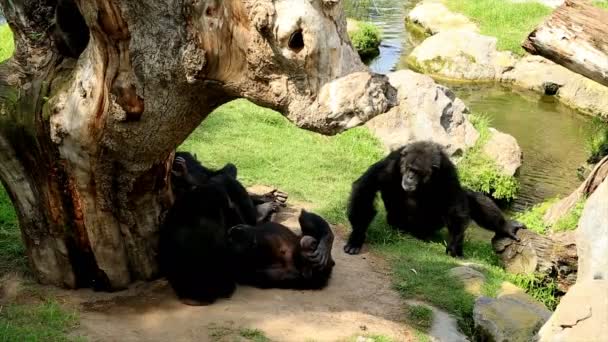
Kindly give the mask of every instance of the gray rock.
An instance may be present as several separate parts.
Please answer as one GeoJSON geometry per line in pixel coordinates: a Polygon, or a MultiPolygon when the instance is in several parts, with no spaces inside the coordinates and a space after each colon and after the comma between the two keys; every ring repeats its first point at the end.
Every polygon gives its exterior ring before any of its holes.
{"type": "Polygon", "coordinates": [[[575,283],[561,300],[555,312],[538,333],[538,339],[540,342],[571,341],[600,342],[606,341],[608,334],[608,280],[586,280],[575,283]]]}
{"type": "Polygon", "coordinates": [[[460,29],[461,30],[443,31],[428,38],[413,50],[408,57],[408,62],[413,69],[428,74],[450,79],[478,81],[492,81],[498,79],[503,72],[512,68],[518,59],[510,52],[499,52],[496,48],[496,38],[481,35],[472,31],[460,29]]]}
{"type": "Polygon", "coordinates": [[[511,83],[519,87],[532,90],[549,95],[555,95],[560,101],[569,106],[577,109],[588,114],[600,116],[604,118],[608,118],[608,88],[579,74],[573,72],[540,56],[526,56],[516,63],[512,69],[505,72],[499,77],[502,82],[511,83]]]}
{"type": "MultiPolygon", "coordinates": [[[[586,202],[579,224],[577,232],[578,276],[578,281],[595,280],[608,280],[608,178],[596,189],[586,202]]],[[[608,300],[608,291],[603,298],[608,300]]]]}
{"type": "Polygon", "coordinates": [[[439,0],[426,0],[421,2],[412,10],[408,14],[406,20],[411,23],[419,26],[427,33],[432,35],[440,32],[458,29],[462,29],[477,32],[478,30],[477,26],[465,16],[461,14],[452,12],[439,0]]]}
{"type": "Polygon", "coordinates": [[[465,149],[474,145],[479,135],[467,118],[468,109],[462,101],[449,89],[435,83],[432,78],[409,70],[401,70],[388,75],[391,85],[397,89],[398,93],[397,97],[399,104],[386,113],[375,117],[366,124],[384,144],[386,148],[390,150],[411,142],[421,140],[432,140],[445,146],[448,153],[452,155],[462,153],[465,149]]]}
{"type": "Polygon", "coordinates": [[[522,151],[516,140],[513,136],[500,132],[493,128],[490,128],[490,137],[483,148],[484,155],[485,154],[496,162],[497,166],[501,168],[504,174],[511,175],[515,175],[521,166],[522,165],[523,155],[522,151]]]}
{"type": "Polygon", "coordinates": [[[449,275],[459,280],[463,283],[465,290],[469,293],[477,296],[481,295],[481,291],[482,287],[486,280],[485,276],[480,272],[470,267],[464,266],[460,266],[454,268],[449,271],[449,275]]]}
{"type": "Polygon", "coordinates": [[[481,340],[485,341],[502,342],[528,342],[532,340],[535,335],[546,321],[550,318],[551,312],[542,305],[526,294],[520,289],[511,284],[503,284],[503,290],[497,299],[485,297],[479,297],[475,302],[473,315],[475,328],[481,340]]]}
{"type": "Polygon", "coordinates": [[[413,300],[408,300],[407,305],[415,305],[417,306],[421,305],[431,309],[433,312],[433,320],[428,333],[433,341],[444,342],[469,342],[468,338],[459,330],[457,320],[452,316],[446,312],[421,301],[413,300]]]}

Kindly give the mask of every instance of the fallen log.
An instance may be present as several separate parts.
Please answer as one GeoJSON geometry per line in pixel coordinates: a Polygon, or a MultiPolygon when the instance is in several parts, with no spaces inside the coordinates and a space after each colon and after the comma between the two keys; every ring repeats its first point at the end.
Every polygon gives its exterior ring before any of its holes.
{"type": "Polygon", "coordinates": [[[533,31],[529,35],[522,45],[524,49],[532,54],[540,55],[608,87],[608,11],[592,6],[591,1],[577,0],[566,0],[561,6],[556,9],[550,17],[533,31]]]}

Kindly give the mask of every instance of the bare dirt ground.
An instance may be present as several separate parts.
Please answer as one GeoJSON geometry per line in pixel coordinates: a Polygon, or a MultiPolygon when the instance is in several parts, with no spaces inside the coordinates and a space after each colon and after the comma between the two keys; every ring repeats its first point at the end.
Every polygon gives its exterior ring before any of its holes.
{"type": "MultiPolygon", "coordinates": [[[[337,234],[334,243],[333,256],[336,263],[329,286],[321,291],[303,291],[272,289],[268,290],[239,286],[233,297],[202,307],[187,306],[177,301],[166,280],[137,284],[125,291],[111,294],[94,292],[89,290],[63,291],[54,294],[61,301],[75,305],[80,313],[80,326],[73,334],[86,337],[90,341],[169,341],[173,342],[190,341],[245,341],[246,329],[257,329],[272,341],[355,341],[358,336],[381,335],[397,341],[410,341],[415,339],[409,327],[403,322],[405,303],[391,287],[391,280],[382,261],[367,253],[351,257],[343,252],[344,240],[337,234]]],[[[299,229],[297,219],[301,207],[292,204],[277,214],[275,220],[295,230],[299,229]]]]}

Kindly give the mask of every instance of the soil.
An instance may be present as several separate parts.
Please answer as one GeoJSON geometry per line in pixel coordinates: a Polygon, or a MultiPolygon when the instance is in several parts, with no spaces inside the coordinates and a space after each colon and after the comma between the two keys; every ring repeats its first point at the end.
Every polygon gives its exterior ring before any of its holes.
{"type": "MultiPolygon", "coordinates": [[[[209,306],[188,306],[179,302],[165,280],[134,284],[130,289],[115,293],[102,293],[89,290],[67,291],[54,290],[52,294],[65,304],[75,306],[80,313],[80,325],[72,334],[85,337],[90,341],[169,341],[173,342],[190,341],[316,341],[348,341],[367,340],[358,336],[380,335],[396,341],[408,341],[415,340],[412,330],[403,320],[405,304],[396,291],[392,289],[389,271],[384,262],[366,251],[354,257],[342,252],[345,240],[337,233],[332,254],[336,263],[330,283],[325,289],[316,291],[303,291],[272,289],[264,290],[240,285],[230,299],[221,300],[209,306]]],[[[297,217],[302,206],[291,203],[273,219],[295,230],[299,229],[297,217]]],[[[336,233],[344,230],[333,227],[336,233]]]]}

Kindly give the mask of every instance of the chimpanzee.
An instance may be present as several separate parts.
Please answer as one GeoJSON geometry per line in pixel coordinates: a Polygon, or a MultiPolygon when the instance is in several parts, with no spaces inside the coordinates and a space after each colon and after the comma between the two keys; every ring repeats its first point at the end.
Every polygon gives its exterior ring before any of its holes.
{"type": "Polygon", "coordinates": [[[299,237],[282,225],[265,221],[269,219],[267,212],[260,213],[253,207],[253,202],[275,203],[274,210],[285,201],[287,195],[276,191],[253,199],[236,179],[237,169],[232,163],[217,171],[205,168],[189,153],[181,153],[175,158],[172,178],[173,186],[177,193],[175,202],[162,225],[159,246],[159,262],[161,269],[182,302],[192,305],[203,305],[213,303],[217,298],[228,297],[233,293],[237,281],[260,287],[318,288],[327,283],[333,264],[331,253],[333,234],[324,220],[315,214],[303,212],[299,219],[304,236],[299,237]],[[257,273],[263,275],[257,278],[244,275],[257,273]],[[284,265],[283,271],[276,265],[284,265]]]}
{"type": "Polygon", "coordinates": [[[484,228],[493,231],[499,236],[506,236],[517,240],[516,231],[524,226],[518,223],[506,220],[494,202],[483,194],[463,189],[460,184],[456,169],[440,145],[429,141],[418,141],[402,147],[392,152],[388,156],[372,165],[362,176],[353,183],[347,214],[353,230],[344,249],[347,254],[358,254],[364,242],[367,230],[376,213],[373,202],[379,190],[387,212],[387,224],[421,238],[428,236],[447,225],[449,236],[446,252],[452,256],[463,256],[464,233],[471,219],[484,228]]]}

